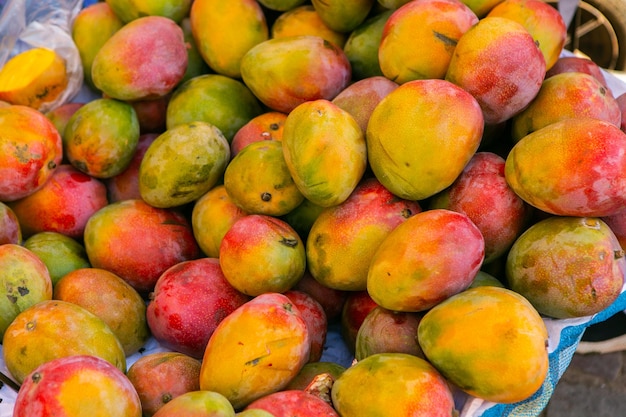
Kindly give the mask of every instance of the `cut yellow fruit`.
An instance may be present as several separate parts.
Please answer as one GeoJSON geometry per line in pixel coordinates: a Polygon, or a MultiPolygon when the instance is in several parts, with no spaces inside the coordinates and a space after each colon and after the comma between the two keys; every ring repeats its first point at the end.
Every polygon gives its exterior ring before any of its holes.
{"type": "Polygon", "coordinates": [[[0,70],[0,99],[9,103],[23,105],[38,109],[45,103],[51,102],[59,96],[68,84],[68,76],[64,59],[50,49],[44,48],[34,48],[13,56],[0,70]]]}

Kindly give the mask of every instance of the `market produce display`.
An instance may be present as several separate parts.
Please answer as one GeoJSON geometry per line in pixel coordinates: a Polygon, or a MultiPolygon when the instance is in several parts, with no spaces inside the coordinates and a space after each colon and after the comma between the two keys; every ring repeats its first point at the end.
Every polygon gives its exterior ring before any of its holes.
{"type": "Polygon", "coordinates": [[[557,9],[541,0],[159,0],[150,2],[53,0],[31,3],[10,0],[0,8],[0,33],[9,54],[0,56],[0,313],[1,359],[0,416],[99,416],[142,417],[203,416],[318,417],[417,416],[484,417],[540,414],[567,366],[586,327],[626,308],[626,88],[590,60],[563,51],[567,28],[557,9]]]}

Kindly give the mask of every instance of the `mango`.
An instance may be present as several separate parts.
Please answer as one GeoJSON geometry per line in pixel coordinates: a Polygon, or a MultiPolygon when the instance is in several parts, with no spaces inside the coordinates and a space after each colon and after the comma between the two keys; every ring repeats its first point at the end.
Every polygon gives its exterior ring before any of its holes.
{"type": "Polygon", "coordinates": [[[496,260],[506,253],[516,239],[527,228],[531,214],[531,208],[507,184],[504,173],[505,159],[492,152],[477,152],[466,166],[463,171],[451,186],[432,197],[429,203],[429,209],[440,208],[461,212],[467,215],[479,229],[485,241],[485,258],[483,263],[487,264],[496,260]]]}
{"type": "Polygon", "coordinates": [[[309,336],[310,342],[309,358],[308,363],[319,361],[321,359],[326,341],[326,337],[328,332],[328,321],[323,306],[311,295],[300,290],[290,289],[284,293],[300,312],[305,322],[309,336]]]}
{"type": "Polygon", "coordinates": [[[240,79],[243,56],[251,49],[269,38],[269,30],[265,15],[259,3],[254,0],[194,0],[189,15],[193,37],[201,55],[210,68],[218,74],[240,79]]]}
{"type": "Polygon", "coordinates": [[[200,386],[202,390],[219,392],[227,398],[236,409],[241,409],[251,402],[265,395],[283,389],[308,361],[310,342],[305,322],[287,297],[278,293],[265,293],[249,301],[230,314],[222,321],[209,341],[203,357],[200,378],[200,386]]]}
{"type": "Polygon", "coordinates": [[[267,8],[271,10],[280,11],[287,11],[295,8],[301,5],[306,1],[304,0],[259,0],[258,2],[267,8]]]}
{"type": "Polygon", "coordinates": [[[334,407],[342,417],[354,417],[366,415],[377,416],[408,416],[451,417],[456,415],[455,405],[450,388],[442,375],[424,359],[405,353],[380,353],[369,356],[346,369],[333,384],[331,394],[334,407]]]}
{"type": "Polygon", "coordinates": [[[241,59],[241,78],[257,98],[270,109],[288,114],[296,107],[304,102],[322,99],[331,100],[349,84],[351,77],[351,67],[346,55],[340,47],[318,36],[308,35],[301,35],[284,38],[270,39],[259,44],[249,50],[241,59]]]}
{"type": "Polygon", "coordinates": [[[224,173],[224,185],[233,202],[244,211],[251,214],[263,214],[273,216],[281,216],[288,213],[302,203],[304,197],[294,182],[288,169],[283,154],[281,141],[264,141],[252,143],[244,148],[237,155],[227,166],[224,173]]]}
{"type": "Polygon", "coordinates": [[[423,200],[441,191],[453,183],[479,147],[484,127],[483,113],[476,99],[463,89],[445,80],[432,79],[410,81],[400,86],[383,98],[373,111],[370,117],[366,133],[368,158],[369,164],[376,178],[388,189],[398,197],[409,200],[423,200]]]}
{"type": "Polygon", "coordinates": [[[149,302],[146,313],[148,325],[153,336],[162,346],[185,354],[197,359],[202,358],[208,341],[218,325],[226,316],[247,301],[249,297],[235,289],[225,278],[217,258],[201,258],[188,261],[184,261],[172,266],[162,273],[149,297],[149,302]]]}
{"type": "Polygon", "coordinates": [[[127,23],[110,37],[100,48],[93,59],[91,73],[94,85],[108,97],[126,101],[156,98],[170,93],[179,83],[185,74],[188,57],[182,28],[169,18],[160,16],[144,16],[127,23]]]}
{"type": "Polygon", "coordinates": [[[468,288],[482,264],[484,257],[484,239],[480,231],[467,215],[445,209],[434,209],[417,213],[393,229],[380,244],[370,261],[367,278],[367,291],[377,304],[390,310],[410,312],[426,311],[448,298],[468,288]]]}
{"type": "Polygon", "coordinates": [[[422,0],[417,2],[410,2],[397,9],[388,19],[383,29],[378,55],[381,70],[386,77],[399,84],[418,79],[444,79],[457,43],[461,37],[467,30],[478,22],[478,18],[470,8],[458,0],[422,0]]]}
{"type": "Polygon", "coordinates": [[[110,204],[94,213],[85,226],[84,243],[88,258],[92,267],[108,270],[124,279],[142,295],[151,291],[162,273],[171,266],[185,260],[195,259],[201,255],[188,220],[182,213],[169,209],[163,209],[152,207],[142,200],[123,200],[110,204]],[[164,246],[162,242],[169,242],[164,246]]]}
{"type": "Polygon", "coordinates": [[[57,232],[74,239],[82,239],[86,222],[96,211],[108,204],[106,186],[98,179],[82,172],[69,164],[62,164],[55,171],[43,187],[28,196],[16,201],[9,203],[19,220],[23,234],[27,238],[37,233],[46,232],[57,232]]]}
{"type": "Polygon", "coordinates": [[[490,10],[496,6],[504,0],[462,0],[462,2],[468,6],[480,19],[486,17],[490,10]]]}
{"type": "Polygon", "coordinates": [[[311,228],[318,215],[326,208],[316,204],[305,198],[301,204],[285,215],[280,218],[286,221],[296,231],[303,241],[306,241],[311,228]]]}
{"type": "Polygon", "coordinates": [[[187,45],[187,56],[188,54],[187,66],[185,74],[179,84],[179,86],[190,79],[200,75],[211,73],[212,71],[201,55],[195,40],[193,36],[193,32],[191,26],[191,20],[188,15],[181,20],[180,25],[183,30],[184,38],[187,45]]]}
{"type": "Polygon", "coordinates": [[[23,237],[19,221],[13,210],[7,204],[0,202],[0,244],[5,244],[9,243],[16,244],[22,244],[23,237]]]}
{"type": "Polygon", "coordinates": [[[3,338],[3,355],[7,368],[16,381],[21,384],[29,374],[41,365],[58,358],[84,354],[102,358],[122,372],[126,373],[126,359],[123,348],[118,338],[102,319],[77,304],[59,300],[45,300],[37,303],[20,313],[8,327],[3,338]]]}
{"type": "Polygon", "coordinates": [[[217,127],[206,122],[199,121],[182,124],[169,129],[155,139],[146,150],[139,167],[138,178],[139,191],[142,199],[154,207],[167,208],[180,206],[193,201],[200,197],[217,184],[223,175],[230,158],[230,149],[228,141],[217,127]],[[176,158],[172,158],[172,151],[176,149],[176,158]]]}
{"type": "Polygon", "coordinates": [[[598,218],[578,217],[549,217],[530,226],[515,242],[508,254],[506,261],[506,276],[509,287],[529,300],[539,313],[555,318],[574,318],[593,315],[611,305],[620,294],[624,283],[624,275],[626,271],[626,262],[623,251],[616,237],[607,224],[598,218]]]}
{"type": "Polygon", "coordinates": [[[99,2],[88,5],[79,11],[74,20],[71,30],[71,36],[78,50],[83,70],[84,80],[88,87],[94,90],[97,90],[92,78],[91,72],[94,59],[100,49],[112,35],[124,26],[124,22],[120,18],[107,2],[99,2]]]}
{"type": "Polygon", "coordinates": [[[13,201],[27,196],[39,189],[47,182],[56,168],[61,164],[63,156],[63,145],[61,136],[52,122],[42,113],[27,106],[15,105],[0,107],[0,123],[3,133],[0,139],[0,201],[5,202],[13,201]]]}
{"type": "Polygon", "coordinates": [[[21,312],[38,303],[52,298],[52,282],[46,266],[35,253],[17,244],[7,243],[0,246],[0,336],[4,335],[9,326],[21,312]]]}
{"type": "Polygon", "coordinates": [[[136,112],[129,103],[109,98],[102,98],[88,102],[74,113],[68,122],[64,134],[63,143],[65,155],[68,162],[80,171],[93,177],[101,179],[112,177],[122,172],[129,165],[137,146],[140,134],[139,124],[136,112]]]}
{"type": "Polygon", "coordinates": [[[626,210],[617,214],[610,216],[600,218],[608,225],[617,238],[620,243],[622,249],[626,250],[626,210]]]}
{"type": "Polygon", "coordinates": [[[373,76],[356,81],[340,92],[331,102],[351,114],[357,122],[362,131],[366,132],[369,120],[374,109],[383,98],[398,87],[398,84],[382,76],[373,76]]]}
{"type": "Polygon", "coordinates": [[[367,165],[366,142],[362,131],[354,118],[347,112],[325,99],[319,99],[300,104],[288,115],[283,132],[282,147],[286,164],[296,185],[305,198],[322,207],[334,206],[346,200],[356,187],[364,173],[367,165]]]}
{"type": "Polygon", "coordinates": [[[419,322],[417,334],[418,341],[428,361],[449,381],[470,395],[492,402],[511,403],[522,401],[530,397],[542,386],[548,372],[548,334],[544,321],[527,299],[512,290],[490,286],[481,286],[468,289],[445,300],[428,311],[419,322]]]}
{"type": "Polygon", "coordinates": [[[156,1],[136,0],[106,0],[106,2],[119,18],[125,23],[146,16],[161,16],[169,18],[178,23],[189,13],[193,0],[160,0],[156,1]]]}
{"type": "Polygon", "coordinates": [[[507,18],[521,23],[528,31],[536,41],[546,63],[546,70],[549,70],[556,62],[559,58],[565,44],[568,33],[564,19],[559,10],[549,3],[541,0],[503,0],[497,4],[488,12],[487,16],[491,17],[495,16],[507,18]]]}
{"type": "Polygon", "coordinates": [[[546,79],[552,76],[565,72],[582,72],[593,76],[605,87],[610,90],[600,66],[587,57],[564,55],[559,57],[555,64],[551,68],[546,71],[546,79]]]}
{"type": "Polygon", "coordinates": [[[146,319],[146,303],[136,290],[120,277],[106,270],[87,267],[89,268],[79,268],[69,272],[56,282],[53,292],[53,299],[65,301],[79,305],[102,319],[113,332],[120,342],[126,356],[136,353],[144,346],[150,336],[150,332],[146,319]]]}
{"type": "Polygon", "coordinates": [[[265,410],[269,412],[273,415],[288,415],[316,417],[339,417],[339,415],[330,404],[318,396],[304,390],[285,390],[268,394],[254,401],[248,405],[246,409],[255,410],[265,410]]]}
{"type": "Polygon", "coordinates": [[[67,86],[69,81],[69,74],[66,68],[66,61],[52,49],[37,47],[22,52],[9,59],[0,70],[0,100],[13,104],[28,106],[38,110],[45,111],[50,110],[56,99],[60,97],[67,86]]]}
{"type": "Polygon", "coordinates": [[[150,417],[160,408],[174,398],[187,392],[199,390],[199,377],[201,361],[179,352],[164,351],[149,353],[140,357],[128,368],[127,376],[137,392],[141,402],[143,416],[150,417]]]}
{"type": "Polygon", "coordinates": [[[478,101],[483,112],[485,123],[496,124],[507,120],[525,108],[538,93],[546,72],[546,63],[542,53],[529,32],[522,24],[507,18],[494,16],[483,18],[463,34],[457,43],[446,73],[445,79],[466,90],[478,101]]]}
{"type": "Polygon", "coordinates": [[[335,206],[325,208],[318,216],[311,227],[306,243],[307,267],[312,276],[323,285],[335,289],[347,291],[361,291],[366,289],[369,263],[382,241],[400,224],[421,211],[420,205],[416,202],[397,198],[374,178],[368,178],[359,183],[346,201],[335,206]]]}
{"type": "Polygon", "coordinates": [[[32,235],[23,242],[23,246],[37,255],[45,264],[49,272],[53,287],[63,276],[72,271],[77,269],[90,267],[87,255],[84,246],[80,241],[58,232],[42,232],[32,235]]]}
{"type": "Polygon", "coordinates": [[[236,132],[251,119],[261,114],[263,110],[258,100],[246,86],[239,80],[216,74],[204,74],[193,78],[178,87],[170,99],[166,111],[166,128],[170,129],[178,125],[199,121],[209,123],[217,127],[230,143],[236,132]]]}
{"type": "Polygon", "coordinates": [[[506,158],[505,171],[506,181],[515,193],[531,205],[545,212],[561,216],[601,217],[611,215],[623,210],[626,200],[626,134],[613,124],[593,118],[579,117],[555,122],[524,137],[513,147],[506,158]]]}
{"type": "Polygon", "coordinates": [[[80,102],[69,102],[71,103],[66,103],[44,113],[44,114],[54,125],[57,129],[62,138],[65,133],[65,129],[71,117],[75,112],[77,110],[85,104],[80,102]]]}
{"type": "Polygon", "coordinates": [[[369,13],[376,1],[374,0],[312,0],[312,4],[326,25],[332,29],[341,32],[349,32],[353,30],[366,19],[369,13]]]}
{"type": "Polygon", "coordinates": [[[593,75],[577,72],[567,72],[552,76],[544,80],[538,94],[525,109],[513,117],[511,121],[511,135],[515,143],[528,134],[557,121],[568,118],[589,117],[606,121],[620,127],[622,115],[617,101],[609,90],[602,85],[593,75]]]}
{"type": "Polygon", "coordinates": [[[230,284],[242,293],[252,296],[257,296],[266,292],[273,292],[282,293],[292,288],[303,275],[306,267],[305,245],[295,231],[285,222],[273,216],[257,214],[249,214],[238,219],[225,234],[220,245],[219,256],[219,261],[223,274],[230,284]]]}
{"type": "Polygon", "coordinates": [[[90,355],[75,355],[55,359],[41,365],[26,378],[15,401],[14,412],[15,417],[43,417],[52,413],[59,416],[76,417],[90,416],[95,417],[142,417],[142,410],[140,400],[135,389],[123,372],[102,358],[90,355]]]}
{"type": "Polygon", "coordinates": [[[198,390],[181,394],[162,406],[153,416],[156,417],[203,417],[207,416],[216,417],[235,417],[235,411],[227,398],[219,393],[205,390],[198,390]]]}
{"type": "Polygon", "coordinates": [[[369,17],[353,30],[350,33],[343,47],[344,52],[350,63],[352,71],[352,79],[357,80],[377,76],[383,76],[379,61],[378,50],[385,24],[394,10],[387,10],[369,17]]]}
{"type": "Polygon", "coordinates": [[[282,141],[283,127],[287,117],[285,113],[269,111],[254,117],[244,124],[234,135],[230,144],[231,152],[231,159],[235,157],[244,147],[253,142],[268,140],[282,141]]]}
{"type": "Polygon", "coordinates": [[[347,38],[347,34],[343,32],[339,32],[329,28],[320,17],[318,13],[312,5],[306,4],[286,11],[277,17],[271,27],[271,38],[282,38],[290,36],[307,35],[313,35],[321,37],[326,40],[335,43],[338,47],[343,47],[347,38]]]}
{"type": "Polygon", "coordinates": [[[355,348],[355,359],[359,361],[374,354],[381,353],[405,353],[420,357],[425,358],[416,337],[418,325],[423,315],[422,313],[393,311],[377,306],[366,316],[357,333],[355,348]]]}
{"type": "Polygon", "coordinates": [[[194,236],[203,254],[209,257],[217,258],[219,255],[219,250],[223,237],[235,221],[248,214],[239,208],[233,201],[228,194],[223,183],[211,189],[197,200],[193,205],[191,216],[191,223],[194,236]]]}

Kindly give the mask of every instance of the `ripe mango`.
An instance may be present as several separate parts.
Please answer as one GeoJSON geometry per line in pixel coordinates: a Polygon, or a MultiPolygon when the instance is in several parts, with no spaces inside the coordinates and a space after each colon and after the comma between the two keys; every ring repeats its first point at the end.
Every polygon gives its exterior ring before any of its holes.
{"type": "Polygon", "coordinates": [[[169,18],[178,23],[189,13],[193,0],[153,0],[149,1],[143,0],[106,0],[106,2],[120,19],[125,23],[146,16],[161,16],[169,18]]]}
{"type": "Polygon", "coordinates": [[[425,360],[416,356],[404,353],[379,353],[367,357],[348,368],[337,378],[332,387],[331,394],[334,407],[342,417],[382,416],[451,417],[457,415],[451,391],[447,381],[434,367],[425,360]]]}
{"type": "Polygon", "coordinates": [[[562,216],[600,217],[611,215],[623,210],[626,203],[626,134],[618,127],[608,122],[586,117],[579,117],[554,122],[522,138],[511,150],[506,158],[505,171],[506,181],[515,193],[531,205],[545,212],[562,216]]]}
{"type": "Polygon", "coordinates": [[[260,4],[255,0],[194,0],[189,15],[193,37],[200,54],[212,70],[219,74],[234,78],[240,78],[242,58],[251,48],[268,39],[269,31],[266,19],[260,4]]]}
{"type": "Polygon", "coordinates": [[[398,87],[381,100],[371,114],[366,132],[368,160],[374,174],[383,185],[398,197],[410,200],[424,200],[451,185],[477,150],[480,143],[484,127],[482,111],[476,99],[463,89],[445,80],[431,79],[410,81],[398,87]]]}
{"type": "Polygon", "coordinates": [[[109,97],[127,101],[157,98],[167,95],[176,87],[185,75],[188,59],[182,28],[169,18],[158,16],[144,16],[127,23],[110,37],[100,48],[93,59],[91,73],[94,85],[109,97]]]}
{"type": "Polygon", "coordinates": [[[547,376],[548,366],[548,333],[544,322],[539,314],[526,298],[512,290],[491,286],[478,286],[456,294],[432,308],[421,318],[417,332],[418,342],[428,360],[450,382],[471,395],[489,401],[505,403],[512,403],[527,399],[539,389],[547,376]]]}
{"type": "Polygon", "coordinates": [[[347,112],[325,99],[307,101],[299,105],[288,115],[283,132],[282,147],[286,164],[296,185],[305,198],[322,207],[329,207],[345,201],[356,187],[364,173],[367,165],[366,145],[363,133],[355,119],[347,112]]]}
{"type": "Polygon", "coordinates": [[[351,67],[346,55],[340,47],[318,36],[308,35],[295,36],[267,40],[250,49],[241,59],[241,76],[243,81],[257,98],[272,110],[288,113],[301,103],[322,99],[331,100],[349,84],[351,77],[351,67]]]}
{"type": "Polygon", "coordinates": [[[368,18],[353,30],[350,34],[343,47],[344,52],[351,65],[353,79],[356,80],[377,76],[383,76],[378,55],[379,46],[385,24],[394,10],[386,10],[368,18]]]}
{"type": "Polygon", "coordinates": [[[229,315],[219,324],[208,343],[202,362],[200,377],[200,389],[218,392],[227,398],[237,410],[242,408],[256,399],[273,392],[283,389],[308,361],[310,342],[305,322],[288,298],[280,293],[265,293],[244,304],[229,315]]]}

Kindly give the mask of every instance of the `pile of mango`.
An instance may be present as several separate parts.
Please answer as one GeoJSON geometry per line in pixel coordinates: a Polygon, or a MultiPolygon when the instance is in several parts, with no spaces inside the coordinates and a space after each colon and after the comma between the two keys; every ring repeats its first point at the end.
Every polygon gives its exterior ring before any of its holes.
{"type": "Polygon", "coordinates": [[[611,306],[623,291],[626,265],[626,96],[614,93],[599,67],[584,57],[562,54],[568,29],[557,9],[541,0],[134,0],[108,0],[87,4],[74,18],[70,31],[84,70],[84,89],[93,99],[50,106],[69,82],[63,59],[53,50],[39,47],[12,57],[0,70],[0,330],[4,364],[17,389],[14,416],[301,416],[459,416],[466,397],[510,405],[531,398],[547,380],[549,335],[544,319],[586,318],[611,306]],[[326,360],[327,336],[334,325],[354,360],[348,365],[326,360]]]}

